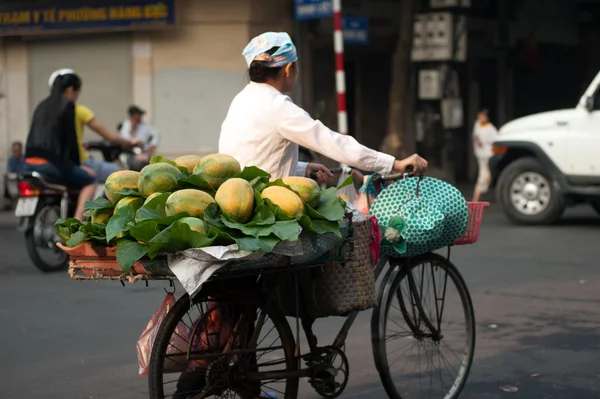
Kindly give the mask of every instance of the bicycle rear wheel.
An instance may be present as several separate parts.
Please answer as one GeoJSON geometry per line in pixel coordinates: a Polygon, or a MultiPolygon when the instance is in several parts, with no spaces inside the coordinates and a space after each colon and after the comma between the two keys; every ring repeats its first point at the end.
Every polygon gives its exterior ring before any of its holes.
{"type": "Polygon", "coordinates": [[[453,399],[459,396],[466,382],[472,363],[475,344],[475,323],[472,302],[464,280],[454,265],[445,258],[435,254],[428,254],[411,259],[390,260],[390,265],[393,269],[383,283],[378,303],[372,314],[372,338],[375,363],[388,396],[393,399],[409,399],[436,398],[453,399]]]}
{"type": "Polygon", "coordinates": [[[191,398],[199,399],[210,398],[270,398],[274,394],[283,399],[293,399],[297,397],[299,377],[293,373],[299,370],[299,363],[294,354],[295,345],[292,333],[285,317],[278,308],[265,305],[263,300],[247,292],[229,293],[226,288],[212,291],[219,292],[218,297],[200,294],[192,302],[187,294],[179,299],[162,323],[153,346],[149,367],[149,383],[150,399],[172,398],[176,399],[191,398]],[[289,374],[282,377],[281,372],[289,374]]]}

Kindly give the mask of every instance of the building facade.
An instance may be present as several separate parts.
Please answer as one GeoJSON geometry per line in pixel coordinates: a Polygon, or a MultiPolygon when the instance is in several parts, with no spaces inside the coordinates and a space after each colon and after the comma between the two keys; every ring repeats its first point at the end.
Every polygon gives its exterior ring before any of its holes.
{"type": "MultiPolygon", "coordinates": [[[[292,7],[287,0],[263,0],[259,9],[254,2],[231,0],[173,0],[173,24],[115,27],[108,23],[104,26],[80,29],[67,26],[59,31],[48,29],[27,31],[19,30],[19,22],[27,22],[23,13],[19,19],[18,10],[29,10],[31,20],[36,9],[52,10],[65,21],[85,22],[96,16],[86,7],[79,7],[72,2],[62,8],[60,2],[27,6],[26,2],[18,2],[18,6],[0,8],[0,150],[0,164],[5,165],[11,142],[26,139],[33,109],[48,93],[48,77],[58,68],[72,68],[83,78],[83,86],[79,102],[91,108],[100,122],[113,131],[117,124],[125,119],[127,107],[133,103],[147,110],[146,120],[161,132],[160,152],[168,157],[189,153],[208,153],[216,151],[220,126],[232,98],[247,82],[246,67],[241,51],[251,38],[264,30],[291,30],[292,7]]],[[[135,16],[132,7],[159,5],[164,2],[121,0],[122,1],[96,1],[98,7],[121,7],[130,17],[135,16]]],[[[97,134],[87,131],[86,140],[98,139],[97,134]]]]}

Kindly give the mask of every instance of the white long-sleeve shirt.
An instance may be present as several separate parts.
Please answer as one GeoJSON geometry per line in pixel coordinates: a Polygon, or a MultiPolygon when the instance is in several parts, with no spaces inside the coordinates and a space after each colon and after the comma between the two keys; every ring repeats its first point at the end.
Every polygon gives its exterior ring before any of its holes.
{"type": "Polygon", "coordinates": [[[489,158],[493,155],[492,148],[493,143],[497,138],[499,134],[497,129],[493,124],[489,123],[482,125],[478,122],[476,122],[473,129],[474,149],[475,156],[478,158],[489,158]],[[481,147],[477,146],[477,141],[481,142],[481,147]]]}
{"type": "Polygon", "coordinates": [[[274,179],[294,175],[305,176],[307,164],[298,161],[298,144],[334,160],[367,171],[376,172],[387,176],[392,170],[395,158],[363,146],[350,136],[342,135],[329,129],[319,121],[312,119],[308,113],[293,103],[291,99],[270,85],[251,82],[234,98],[222,126],[219,142],[219,152],[232,156],[238,160],[242,166],[256,166],[271,174],[274,179]]]}

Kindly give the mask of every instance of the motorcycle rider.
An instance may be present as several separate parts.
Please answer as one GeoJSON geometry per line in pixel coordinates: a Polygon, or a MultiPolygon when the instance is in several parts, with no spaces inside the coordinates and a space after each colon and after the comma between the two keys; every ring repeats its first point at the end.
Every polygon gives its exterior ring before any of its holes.
{"type": "MultiPolygon", "coordinates": [[[[111,173],[120,170],[118,166],[111,162],[107,162],[93,158],[83,146],[84,130],[86,125],[93,131],[100,135],[103,139],[127,149],[135,146],[139,146],[143,144],[141,140],[137,139],[128,140],[115,133],[112,133],[99,122],[92,110],[81,104],[75,104],[75,126],[80,157],[80,163],[91,169],[96,176],[97,182],[103,183],[111,173]]],[[[62,75],[69,74],[77,75],[74,70],[65,68],[56,71],[49,77],[49,87],[52,88],[54,82],[57,77],[62,75]]]]}
{"type": "Polygon", "coordinates": [[[85,202],[92,199],[96,188],[96,178],[94,173],[90,168],[80,165],[80,156],[75,123],[75,103],[80,93],[82,81],[75,73],[61,73],[54,77],[50,95],[39,103],[35,109],[32,119],[25,150],[25,170],[36,171],[50,178],[81,188],[74,217],[80,220],[84,220],[83,210],[85,202]]]}

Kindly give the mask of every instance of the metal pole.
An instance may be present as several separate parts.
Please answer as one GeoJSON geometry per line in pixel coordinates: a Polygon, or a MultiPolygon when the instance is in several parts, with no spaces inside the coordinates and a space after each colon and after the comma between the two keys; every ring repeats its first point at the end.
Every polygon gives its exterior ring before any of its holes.
{"type": "Polygon", "coordinates": [[[345,79],[344,56],[344,46],[342,26],[342,15],[341,11],[342,7],[342,0],[333,0],[333,22],[334,28],[333,35],[335,62],[336,89],[338,100],[338,132],[342,134],[348,134],[348,123],[346,105],[346,92],[345,79]]]}

